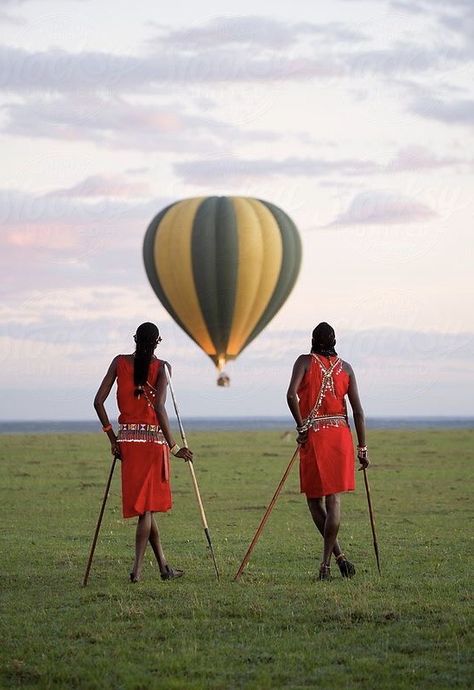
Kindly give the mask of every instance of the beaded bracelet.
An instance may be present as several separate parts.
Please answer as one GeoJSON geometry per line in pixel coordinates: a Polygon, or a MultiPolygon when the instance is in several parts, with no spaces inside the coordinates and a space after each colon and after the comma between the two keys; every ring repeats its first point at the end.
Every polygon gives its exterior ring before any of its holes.
{"type": "Polygon", "coordinates": [[[175,456],[177,455],[177,454],[180,450],[181,449],[179,445],[175,443],[170,449],[171,454],[175,456]]]}

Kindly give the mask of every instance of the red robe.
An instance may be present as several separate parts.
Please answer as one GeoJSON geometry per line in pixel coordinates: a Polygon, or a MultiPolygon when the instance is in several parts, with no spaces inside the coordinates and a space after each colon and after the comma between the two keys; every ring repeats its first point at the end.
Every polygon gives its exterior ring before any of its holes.
{"type": "Polygon", "coordinates": [[[300,447],[300,482],[301,492],[306,494],[308,498],[316,498],[332,494],[355,490],[354,469],[354,451],[352,437],[347,420],[345,397],[348,391],[350,377],[343,369],[342,361],[337,357],[327,357],[312,354],[309,370],[305,374],[297,392],[302,416],[305,420],[312,410],[321,392],[318,408],[315,412],[315,419],[308,432],[308,441],[300,447]],[[326,376],[323,391],[321,388],[325,372],[329,372],[334,364],[331,374],[326,376]]]}
{"type": "Polygon", "coordinates": [[[125,355],[120,355],[117,362],[117,401],[120,413],[118,439],[121,451],[122,506],[124,518],[142,514],[147,511],[166,512],[172,507],[172,501],[169,474],[169,450],[159,426],[154,407],[155,389],[159,371],[163,363],[156,358],[152,358],[149,369],[147,383],[144,387],[144,393],[138,399],[134,394],[135,387],[133,379],[134,364],[133,359],[125,355]]]}

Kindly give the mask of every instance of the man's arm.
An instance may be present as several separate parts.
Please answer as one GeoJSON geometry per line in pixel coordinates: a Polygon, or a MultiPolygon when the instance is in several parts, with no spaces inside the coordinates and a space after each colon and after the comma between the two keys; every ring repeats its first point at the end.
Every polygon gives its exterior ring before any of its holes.
{"type": "MultiPolygon", "coordinates": [[[[300,410],[297,391],[307,370],[309,355],[300,355],[297,359],[294,365],[286,397],[288,406],[295,420],[297,428],[302,426],[303,422],[300,410]]],[[[298,435],[297,442],[300,443],[305,443],[307,439],[307,431],[298,435]]]]}
{"type": "MultiPolygon", "coordinates": [[[[155,409],[160,427],[167,443],[170,448],[173,448],[176,444],[171,430],[165,405],[167,388],[167,379],[165,369],[166,365],[171,373],[171,368],[169,364],[163,361],[159,371],[156,387],[157,388],[155,404],[155,409]]],[[[190,449],[182,447],[174,455],[188,461],[193,459],[193,454],[190,449]]]]}
{"type": "Polygon", "coordinates": [[[105,376],[94,398],[94,407],[101,423],[103,428],[108,430],[106,432],[111,444],[111,452],[116,457],[120,457],[120,450],[115,433],[110,423],[104,404],[117,377],[117,364],[118,356],[113,359],[105,376]]]}
{"type": "MultiPolygon", "coordinates": [[[[356,378],[353,370],[350,364],[344,361],[344,368],[350,376],[349,382],[348,397],[352,409],[358,442],[358,447],[362,448],[366,448],[366,440],[365,417],[361,403],[358,390],[356,378]]],[[[366,468],[369,464],[367,452],[358,452],[358,458],[362,467],[366,468]]]]}

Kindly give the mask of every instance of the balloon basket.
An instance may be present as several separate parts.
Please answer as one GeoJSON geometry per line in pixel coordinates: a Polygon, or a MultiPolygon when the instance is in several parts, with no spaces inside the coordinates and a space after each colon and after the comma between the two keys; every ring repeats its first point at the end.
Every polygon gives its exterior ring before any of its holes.
{"type": "Polygon", "coordinates": [[[230,385],[230,378],[225,372],[221,372],[217,379],[217,386],[220,387],[229,387],[230,385]]]}

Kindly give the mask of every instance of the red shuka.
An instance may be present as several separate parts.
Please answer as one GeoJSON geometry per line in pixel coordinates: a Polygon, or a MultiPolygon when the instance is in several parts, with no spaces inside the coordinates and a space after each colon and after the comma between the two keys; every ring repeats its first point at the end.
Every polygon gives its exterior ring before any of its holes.
{"type": "Polygon", "coordinates": [[[133,358],[122,354],[117,360],[117,401],[120,413],[118,441],[120,445],[122,461],[121,466],[123,516],[127,518],[142,514],[147,511],[166,512],[171,508],[172,502],[169,475],[169,449],[160,429],[154,407],[155,389],[159,371],[163,363],[154,357],[150,364],[147,383],[144,387],[144,393],[138,398],[134,395],[135,387],[133,378],[134,366],[133,358]]]}
{"type": "Polygon", "coordinates": [[[354,453],[352,437],[347,420],[346,404],[344,398],[348,391],[350,376],[344,371],[342,361],[337,357],[328,357],[312,354],[310,366],[305,374],[297,392],[302,416],[305,420],[313,409],[321,390],[324,374],[334,366],[331,375],[327,375],[314,422],[309,429],[307,442],[300,447],[300,484],[301,492],[306,494],[308,498],[316,498],[342,492],[351,491],[355,489],[354,468],[354,453]]]}

